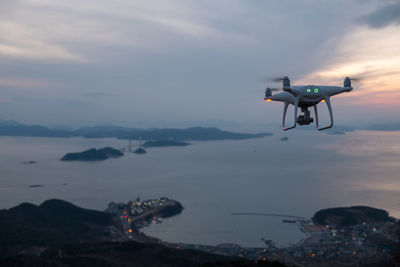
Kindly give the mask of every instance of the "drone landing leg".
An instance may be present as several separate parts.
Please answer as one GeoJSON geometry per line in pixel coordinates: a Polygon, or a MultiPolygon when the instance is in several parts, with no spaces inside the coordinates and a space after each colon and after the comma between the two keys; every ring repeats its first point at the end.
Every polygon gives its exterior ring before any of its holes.
{"type": "Polygon", "coordinates": [[[317,105],[314,105],[314,110],[316,121],[316,128],[318,129],[319,128],[319,124],[318,115],[317,105]]]}
{"type": "Polygon", "coordinates": [[[289,103],[290,102],[285,102],[284,107],[283,117],[282,126],[284,131],[292,129],[296,127],[297,123],[297,114],[299,102],[300,97],[298,96],[296,96],[295,103],[294,117],[294,121],[293,125],[289,127],[285,127],[285,122],[286,114],[289,103]]]}
{"type": "Polygon", "coordinates": [[[329,97],[328,96],[325,100],[326,103],[329,111],[330,117],[330,125],[325,127],[319,128],[318,115],[317,109],[317,105],[314,105],[314,109],[316,118],[316,126],[319,131],[331,128],[332,126],[333,128],[333,113],[329,97]]]}
{"type": "Polygon", "coordinates": [[[285,126],[285,120],[288,107],[289,103],[290,102],[284,102],[284,107],[282,121],[282,127],[284,130],[285,126]]]}

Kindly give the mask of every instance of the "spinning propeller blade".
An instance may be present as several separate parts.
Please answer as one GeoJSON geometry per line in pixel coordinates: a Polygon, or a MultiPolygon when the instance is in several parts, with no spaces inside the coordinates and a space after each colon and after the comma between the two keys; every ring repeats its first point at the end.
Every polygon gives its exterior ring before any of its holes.
{"type": "Polygon", "coordinates": [[[268,89],[272,91],[282,91],[282,89],[280,88],[271,88],[267,87],[266,89],[268,89]]]}
{"type": "Polygon", "coordinates": [[[279,82],[284,80],[286,78],[284,77],[279,77],[271,79],[272,82],[279,82]]]}

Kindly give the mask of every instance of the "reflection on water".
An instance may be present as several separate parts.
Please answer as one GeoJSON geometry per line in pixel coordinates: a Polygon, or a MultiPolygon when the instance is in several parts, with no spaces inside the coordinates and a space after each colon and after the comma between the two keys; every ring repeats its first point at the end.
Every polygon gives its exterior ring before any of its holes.
{"type": "Polygon", "coordinates": [[[185,208],[183,213],[146,229],[146,233],[170,241],[210,244],[227,243],[236,243],[246,246],[263,246],[260,237],[276,240],[281,245],[303,237],[294,224],[282,224],[282,217],[232,216],[231,212],[250,212],[275,213],[311,217],[318,209],[346,205],[369,205],[388,210],[393,216],[400,217],[400,181],[399,177],[400,133],[367,132],[361,131],[340,135],[328,135],[312,131],[293,131],[285,134],[290,138],[288,142],[279,141],[284,133],[278,131],[275,136],[252,140],[230,141],[194,142],[193,146],[173,148],[151,148],[146,155],[128,154],[123,158],[97,162],[62,162],[58,160],[66,153],[107,146],[126,147],[126,141],[113,139],[51,138],[0,137],[1,176],[0,181],[0,202],[3,209],[24,202],[39,203],[49,198],[61,198],[87,208],[104,209],[110,201],[126,201],[139,196],[143,199],[164,196],[180,201],[185,208]],[[29,160],[37,161],[37,164],[21,164],[29,160]],[[30,189],[29,185],[45,185],[30,189]]]}

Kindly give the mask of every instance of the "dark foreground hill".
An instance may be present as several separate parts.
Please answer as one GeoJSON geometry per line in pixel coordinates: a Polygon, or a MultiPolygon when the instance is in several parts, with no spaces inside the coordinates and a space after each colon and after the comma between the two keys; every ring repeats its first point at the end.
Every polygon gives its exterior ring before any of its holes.
{"type": "Polygon", "coordinates": [[[242,259],[229,257],[221,255],[217,255],[189,249],[180,250],[166,247],[158,244],[144,244],[131,241],[122,243],[84,244],[79,244],[60,247],[55,247],[44,252],[41,256],[33,255],[20,255],[3,259],[0,259],[0,266],[46,266],[59,267],[72,266],[121,267],[125,266],[140,267],[145,267],[174,266],[178,267],[205,266],[233,267],[236,266],[240,267],[277,266],[286,266],[275,262],[258,262],[246,261],[242,259]]]}
{"type": "Polygon", "coordinates": [[[109,214],[97,211],[84,209],[78,207],[70,203],[60,200],[48,200],[38,206],[28,203],[24,203],[7,210],[0,210],[0,256],[11,255],[27,247],[34,246],[43,246],[85,242],[93,243],[106,241],[109,237],[107,235],[110,225],[120,229],[119,223],[109,214]]]}
{"type": "Polygon", "coordinates": [[[390,217],[387,211],[370,207],[364,206],[352,206],[354,207],[334,208],[326,209],[318,211],[313,217],[312,219],[316,224],[325,225],[331,225],[336,227],[351,226],[364,223],[371,224],[383,223],[389,221],[395,220],[391,217],[390,217]]]}
{"type": "Polygon", "coordinates": [[[159,244],[151,243],[146,244],[129,241],[123,233],[119,220],[112,215],[108,213],[80,208],[70,203],[60,200],[49,200],[37,206],[29,203],[24,203],[8,210],[0,210],[0,266],[107,266],[111,267],[118,266],[246,266],[283,266],[272,263],[257,263],[245,261],[236,258],[187,249],[170,248],[159,244]]]}

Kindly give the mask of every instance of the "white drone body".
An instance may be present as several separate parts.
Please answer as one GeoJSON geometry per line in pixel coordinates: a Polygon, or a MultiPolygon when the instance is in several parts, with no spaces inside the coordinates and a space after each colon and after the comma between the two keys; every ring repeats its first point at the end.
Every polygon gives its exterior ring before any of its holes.
{"type": "Polygon", "coordinates": [[[353,90],[351,86],[351,79],[347,76],[344,81],[343,87],[337,86],[327,86],[313,85],[295,86],[291,87],[289,78],[286,76],[281,79],[283,82],[282,92],[272,95],[273,89],[267,88],[265,94],[265,102],[274,101],[284,102],[284,106],[282,122],[283,131],[295,128],[297,124],[302,125],[308,125],[313,122],[313,118],[310,117],[310,112],[308,108],[313,106],[314,108],[316,123],[316,129],[321,130],[330,129],[333,125],[333,115],[330,101],[330,97],[345,92],[349,92],[353,90]],[[328,108],[330,117],[330,125],[323,127],[319,127],[318,113],[317,106],[321,102],[325,102],[328,108]],[[294,112],[294,124],[288,127],[285,124],[286,115],[289,104],[295,105],[294,112]],[[304,114],[297,117],[298,110],[299,106],[304,114]]]}

